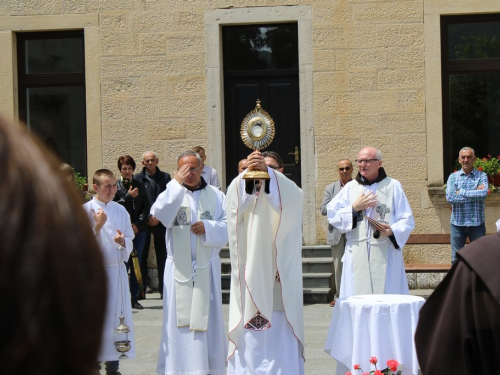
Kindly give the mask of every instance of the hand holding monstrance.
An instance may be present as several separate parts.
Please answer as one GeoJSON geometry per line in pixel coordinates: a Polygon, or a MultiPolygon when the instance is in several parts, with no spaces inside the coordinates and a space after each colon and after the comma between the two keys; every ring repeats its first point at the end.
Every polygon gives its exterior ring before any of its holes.
{"type": "Polygon", "coordinates": [[[248,158],[249,165],[247,173],[242,178],[249,180],[269,180],[270,178],[268,174],[264,159],[260,153],[260,150],[269,146],[273,139],[275,133],[274,122],[268,113],[261,108],[260,100],[257,100],[255,109],[248,113],[242,123],[240,132],[243,142],[254,151],[248,158]]]}

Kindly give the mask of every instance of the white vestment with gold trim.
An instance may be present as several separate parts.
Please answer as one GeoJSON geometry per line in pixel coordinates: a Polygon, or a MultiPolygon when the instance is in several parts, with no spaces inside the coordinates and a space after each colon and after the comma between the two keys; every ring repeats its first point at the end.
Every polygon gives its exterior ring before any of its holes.
{"type": "Polygon", "coordinates": [[[303,352],[304,334],[303,311],[302,264],[301,250],[302,246],[302,214],[303,194],[301,189],[293,182],[280,173],[268,168],[270,176],[270,193],[266,194],[263,187],[258,195],[246,193],[243,173],[233,180],[228,190],[226,211],[228,215],[228,227],[232,267],[229,324],[228,374],[248,375],[253,374],[274,374],[301,375],[304,370],[303,352]]]}

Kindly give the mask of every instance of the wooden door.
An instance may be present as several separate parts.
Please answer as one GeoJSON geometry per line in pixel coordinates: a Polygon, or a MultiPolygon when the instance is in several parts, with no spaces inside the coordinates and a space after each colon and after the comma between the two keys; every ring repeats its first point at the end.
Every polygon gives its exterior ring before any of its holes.
{"type": "Polygon", "coordinates": [[[269,75],[257,77],[232,77],[227,79],[225,87],[225,123],[226,145],[226,179],[229,183],[237,174],[237,167],[239,160],[247,157],[251,150],[244,145],[240,135],[241,124],[246,115],[255,108],[256,100],[260,98],[262,107],[274,120],[276,132],[274,140],[267,149],[278,153],[282,158],[285,165],[284,172],[286,176],[295,181],[297,185],[301,187],[300,152],[300,134],[298,80],[298,75],[269,75]],[[299,152],[298,159],[294,154],[297,148],[299,152]]]}

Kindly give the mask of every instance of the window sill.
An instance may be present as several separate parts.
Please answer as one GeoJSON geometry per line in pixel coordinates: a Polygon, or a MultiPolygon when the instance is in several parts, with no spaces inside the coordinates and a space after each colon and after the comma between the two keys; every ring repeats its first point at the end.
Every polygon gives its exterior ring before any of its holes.
{"type": "MultiPolygon", "coordinates": [[[[449,207],[450,203],[447,202],[446,197],[446,192],[442,187],[428,186],[428,192],[429,196],[434,205],[440,208],[449,207]]],[[[498,187],[496,191],[489,195],[486,199],[485,203],[486,207],[493,207],[500,206],[500,187],[498,187]]]]}

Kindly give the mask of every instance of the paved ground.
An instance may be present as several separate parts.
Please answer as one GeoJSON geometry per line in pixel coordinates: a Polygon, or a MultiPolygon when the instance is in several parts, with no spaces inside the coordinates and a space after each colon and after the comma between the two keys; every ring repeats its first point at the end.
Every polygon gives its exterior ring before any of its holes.
{"type": "MultiPolygon", "coordinates": [[[[156,366],[161,333],[162,315],[162,301],[159,294],[148,294],[148,299],[140,302],[144,306],[144,310],[133,310],[137,355],[135,359],[120,361],[120,370],[123,375],[154,375],[156,371],[156,366]]],[[[333,310],[329,305],[325,304],[317,304],[304,306],[305,336],[305,353],[306,357],[305,370],[305,375],[335,375],[335,361],[325,353],[323,349],[333,310]]],[[[223,309],[227,331],[228,313],[228,305],[223,305],[223,309]]]]}

